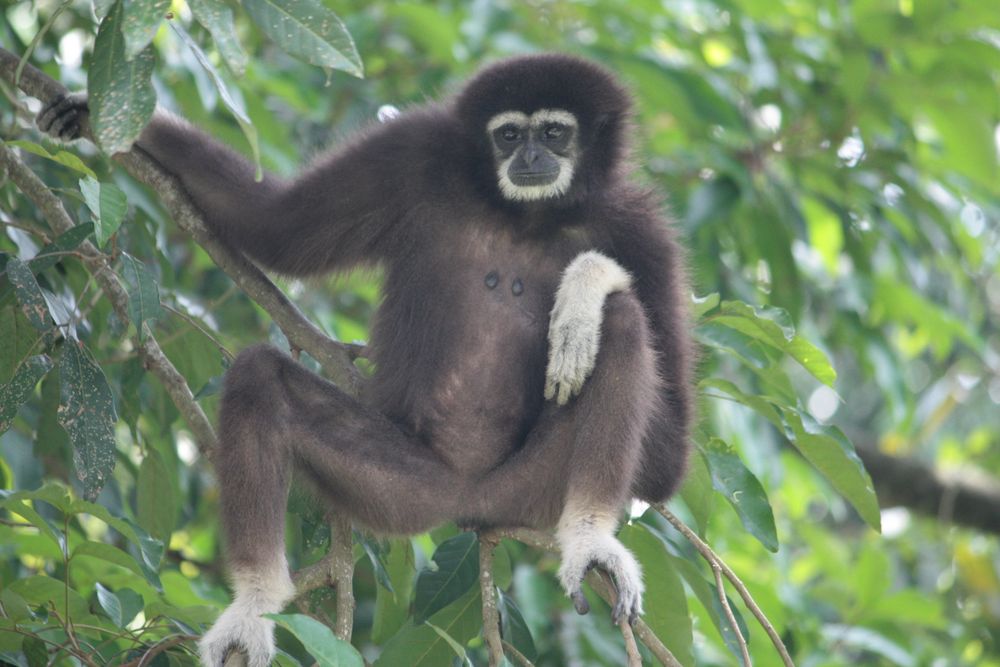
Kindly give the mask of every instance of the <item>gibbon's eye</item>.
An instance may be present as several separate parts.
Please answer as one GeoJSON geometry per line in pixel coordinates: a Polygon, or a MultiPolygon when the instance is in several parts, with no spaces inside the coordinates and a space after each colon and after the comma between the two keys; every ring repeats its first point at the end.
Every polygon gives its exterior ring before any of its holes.
{"type": "Polygon", "coordinates": [[[519,140],[521,137],[521,131],[514,125],[504,125],[500,130],[499,134],[502,139],[507,142],[513,142],[519,140]]]}
{"type": "Polygon", "coordinates": [[[561,138],[564,133],[564,127],[561,125],[552,123],[546,126],[543,133],[546,140],[555,140],[561,138]]]}

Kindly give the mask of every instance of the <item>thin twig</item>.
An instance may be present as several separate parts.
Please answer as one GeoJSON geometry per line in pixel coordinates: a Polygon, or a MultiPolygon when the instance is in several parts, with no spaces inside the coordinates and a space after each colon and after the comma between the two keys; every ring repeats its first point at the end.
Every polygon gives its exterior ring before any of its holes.
{"type": "Polygon", "coordinates": [[[203,326],[193,317],[184,312],[165,303],[161,303],[161,307],[179,317],[196,330],[211,341],[219,350],[229,363],[234,360],[234,355],[226,348],[222,342],[203,326]]]}
{"type": "Polygon", "coordinates": [[[718,564],[714,562],[710,564],[713,571],[716,583],[717,593],[719,600],[727,621],[736,638],[737,644],[740,650],[742,660],[745,667],[751,667],[752,663],[750,657],[746,640],[737,624],[735,616],[729,603],[724,584],[721,569],[718,564]]]}
{"type": "Polygon", "coordinates": [[[642,667],[642,662],[641,657],[632,628],[628,622],[627,618],[622,618],[618,624],[623,637],[626,649],[627,661],[627,667],[642,667]]]}
{"type": "Polygon", "coordinates": [[[740,595],[745,604],[768,635],[771,641],[786,667],[794,667],[794,664],[783,642],[773,626],[756,603],[743,583],[737,576],[714,551],[677,517],[663,505],[651,506],[658,512],[687,539],[714,569],[718,568],[719,572],[730,582],[740,595]]]}
{"type": "Polygon", "coordinates": [[[507,655],[511,656],[523,667],[534,667],[533,663],[514,646],[509,642],[505,640],[500,640],[504,651],[507,655]]]}
{"type": "Polygon", "coordinates": [[[188,641],[197,640],[199,637],[195,635],[177,635],[163,639],[145,651],[142,656],[136,659],[122,664],[120,667],[143,667],[152,664],[153,659],[160,654],[176,646],[188,641]]]}
{"type": "Polygon", "coordinates": [[[500,633],[500,619],[497,607],[496,589],[492,575],[493,559],[493,552],[498,542],[483,533],[479,533],[479,550],[480,582],[482,606],[483,636],[489,652],[489,667],[499,667],[503,662],[503,650],[500,633]]]}
{"type": "MultiPolygon", "coordinates": [[[[680,661],[673,655],[645,622],[638,618],[633,628],[633,632],[638,638],[665,667],[682,667],[680,661]]],[[[599,594],[609,605],[613,605],[618,592],[609,579],[599,576],[597,572],[592,570],[587,575],[586,580],[593,590],[599,594]]]]}
{"type": "MultiPolygon", "coordinates": [[[[491,539],[509,538],[516,540],[540,550],[558,554],[560,550],[558,543],[552,534],[533,529],[497,529],[488,533],[491,539]]],[[[633,628],[634,633],[638,638],[665,667],[683,667],[677,659],[655,634],[649,626],[640,618],[636,622],[633,628]]],[[[614,604],[616,592],[613,586],[602,578],[598,576],[596,572],[590,571],[586,580],[594,591],[610,605],[614,604]]]]}

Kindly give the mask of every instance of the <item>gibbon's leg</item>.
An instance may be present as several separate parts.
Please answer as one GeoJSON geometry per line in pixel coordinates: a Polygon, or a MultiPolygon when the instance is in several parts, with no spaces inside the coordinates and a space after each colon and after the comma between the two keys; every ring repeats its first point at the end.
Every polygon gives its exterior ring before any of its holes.
{"type": "Polygon", "coordinates": [[[220,667],[233,648],[245,651],[249,667],[266,667],[274,657],[273,623],[260,615],[279,612],[294,595],[284,553],[284,520],[288,486],[292,465],[312,481],[336,510],[386,532],[419,532],[449,518],[448,499],[461,493],[460,483],[432,451],[403,433],[388,419],[351,398],[274,348],[258,345],[239,355],[227,374],[220,415],[219,448],[214,461],[221,490],[221,521],[226,543],[226,552],[235,598],[198,645],[206,667],[220,667]]]}
{"type": "Polygon", "coordinates": [[[512,520],[531,525],[555,525],[563,557],[558,577],[580,614],[589,610],[581,589],[582,579],[590,567],[600,566],[614,578],[619,596],[612,613],[616,622],[623,617],[633,621],[641,614],[642,579],[640,567],[631,553],[614,537],[620,514],[630,499],[632,485],[641,465],[642,439],[658,406],[656,362],[645,313],[632,292],[628,291],[609,294],[604,306],[599,348],[594,369],[576,398],[563,407],[549,401],[521,451],[481,482],[478,510],[488,524],[509,525],[512,520]]]}

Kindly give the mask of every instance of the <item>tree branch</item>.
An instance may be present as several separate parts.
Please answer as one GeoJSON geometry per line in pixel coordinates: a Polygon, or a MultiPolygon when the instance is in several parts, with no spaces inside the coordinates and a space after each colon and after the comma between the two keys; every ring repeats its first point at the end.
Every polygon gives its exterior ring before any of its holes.
{"type": "MultiPolygon", "coordinates": [[[[516,540],[540,550],[558,554],[560,550],[558,543],[552,534],[533,529],[499,529],[484,533],[492,539],[508,538],[516,540]]],[[[639,639],[661,663],[665,667],[682,667],[682,665],[642,619],[638,619],[633,628],[635,634],[639,639]]],[[[616,593],[613,586],[601,577],[592,569],[587,576],[587,582],[598,595],[610,605],[614,604],[616,593]]]]}
{"type": "MultiPolygon", "coordinates": [[[[180,228],[189,233],[208,253],[219,267],[252,299],[264,308],[284,333],[293,347],[306,351],[319,362],[327,376],[347,392],[357,395],[363,377],[353,363],[354,352],[349,347],[333,341],[303,315],[293,303],[255,266],[241,254],[227,247],[214,236],[176,178],[166,172],[147,154],[138,147],[133,150],[115,155],[114,159],[131,175],[154,190],[180,228]]],[[[24,68],[18,86],[23,92],[47,104],[68,92],[64,86],[28,63],[24,68]]],[[[12,83],[20,58],[0,47],[0,76],[12,83]]],[[[89,125],[85,122],[82,135],[91,138],[89,125]]]]}
{"type": "MultiPolygon", "coordinates": [[[[746,605],[768,635],[786,667],[794,667],[794,664],[783,642],[770,622],[756,603],[743,583],[716,553],[664,505],[652,505],[653,509],[659,513],[693,545],[717,574],[721,598],[726,597],[721,585],[721,576],[725,576],[730,582],[740,595],[746,605]]],[[[740,634],[734,618],[727,618],[738,637],[740,634]]],[[[728,600],[723,603],[728,608],[728,600]]],[[[726,616],[731,616],[731,611],[726,616]]]]}
{"type": "Polygon", "coordinates": [[[479,533],[479,554],[480,582],[482,605],[483,635],[489,654],[489,667],[498,667],[503,663],[504,653],[500,633],[500,619],[497,607],[496,589],[492,575],[493,559],[493,553],[499,541],[491,538],[486,533],[479,533]]]}
{"type": "MultiPolygon", "coordinates": [[[[214,236],[176,178],[162,170],[151,157],[139,148],[114,156],[128,173],[154,190],[179,226],[190,234],[209,254],[215,262],[248,296],[264,308],[285,334],[293,348],[304,350],[319,362],[327,376],[347,392],[356,395],[363,378],[353,362],[358,350],[333,341],[303,315],[267,277],[241,254],[228,248],[214,236]]],[[[319,565],[299,573],[296,579],[299,594],[330,582],[337,585],[337,636],[349,642],[352,633],[354,609],[351,527],[348,521],[337,520],[332,527],[331,552],[319,565]]],[[[143,342],[136,341],[147,368],[157,376],[189,425],[202,453],[214,451],[216,441],[214,430],[194,398],[184,378],[165,356],[153,336],[149,334],[143,342]]],[[[0,145],[4,164],[15,184],[28,194],[47,218],[55,231],[65,231],[74,225],[57,196],[5,146],[0,145]]],[[[127,321],[127,295],[103,254],[88,241],[81,246],[86,260],[122,321],[127,321]]],[[[17,84],[23,92],[47,104],[68,92],[65,87],[30,64],[25,64],[17,84]]],[[[0,47],[0,76],[10,82],[14,82],[20,59],[0,47]]],[[[83,136],[91,138],[88,119],[84,119],[83,136]]]]}
{"type": "MultiPolygon", "coordinates": [[[[186,380],[165,355],[154,336],[150,333],[140,340],[138,331],[133,341],[139,351],[145,366],[158,378],[189,426],[202,453],[207,454],[213,450],[216,440],[214,429],[187,384],[186,380]]],[[[60,200],[36,174],[24,165],[13,150],[0,143],[0,162],[11,180],[39,209],[54,232],[61,234],[75,226],[60,200]]],[[[83,261],[92,273],[120,319],[125,322],[129,321],[127,292],[110,266],[109,258],[87,240],[78,248],[83,261]]]]}
{"type": "Polygon", "coordinates": [[[968,469],[952,472],[939,471],[913,458],[893,456],[880,452],[876,446],[858,443],[856,449],[872,479],[882,507],[902,506],[940,520],[1000,535],[1000,480],[978,470],[968,469]]]}

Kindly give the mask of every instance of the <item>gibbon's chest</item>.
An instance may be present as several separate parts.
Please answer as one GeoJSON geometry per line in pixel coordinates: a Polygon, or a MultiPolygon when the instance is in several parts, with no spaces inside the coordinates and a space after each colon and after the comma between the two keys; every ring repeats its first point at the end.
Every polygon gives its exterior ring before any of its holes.
{"type": "Polygon", "coordinates": [[[438,244],[429,254],[418,279],[410,282],[405,288],[423,293],[408,301],[414,309],[408,323],[414,330],[407,340],[427,342],[411,352],[425,370],[415,379],[421,387],[412,393],[407,422],[433,447],[458,469],[479,470],[494,466],[520,444],[528,424],[534,419],[542,403],[549,315],[562,270],[577,252],[576,243],[525,239],[503,229],[471,224],[452,230],[447,243],[438,244]]]}

